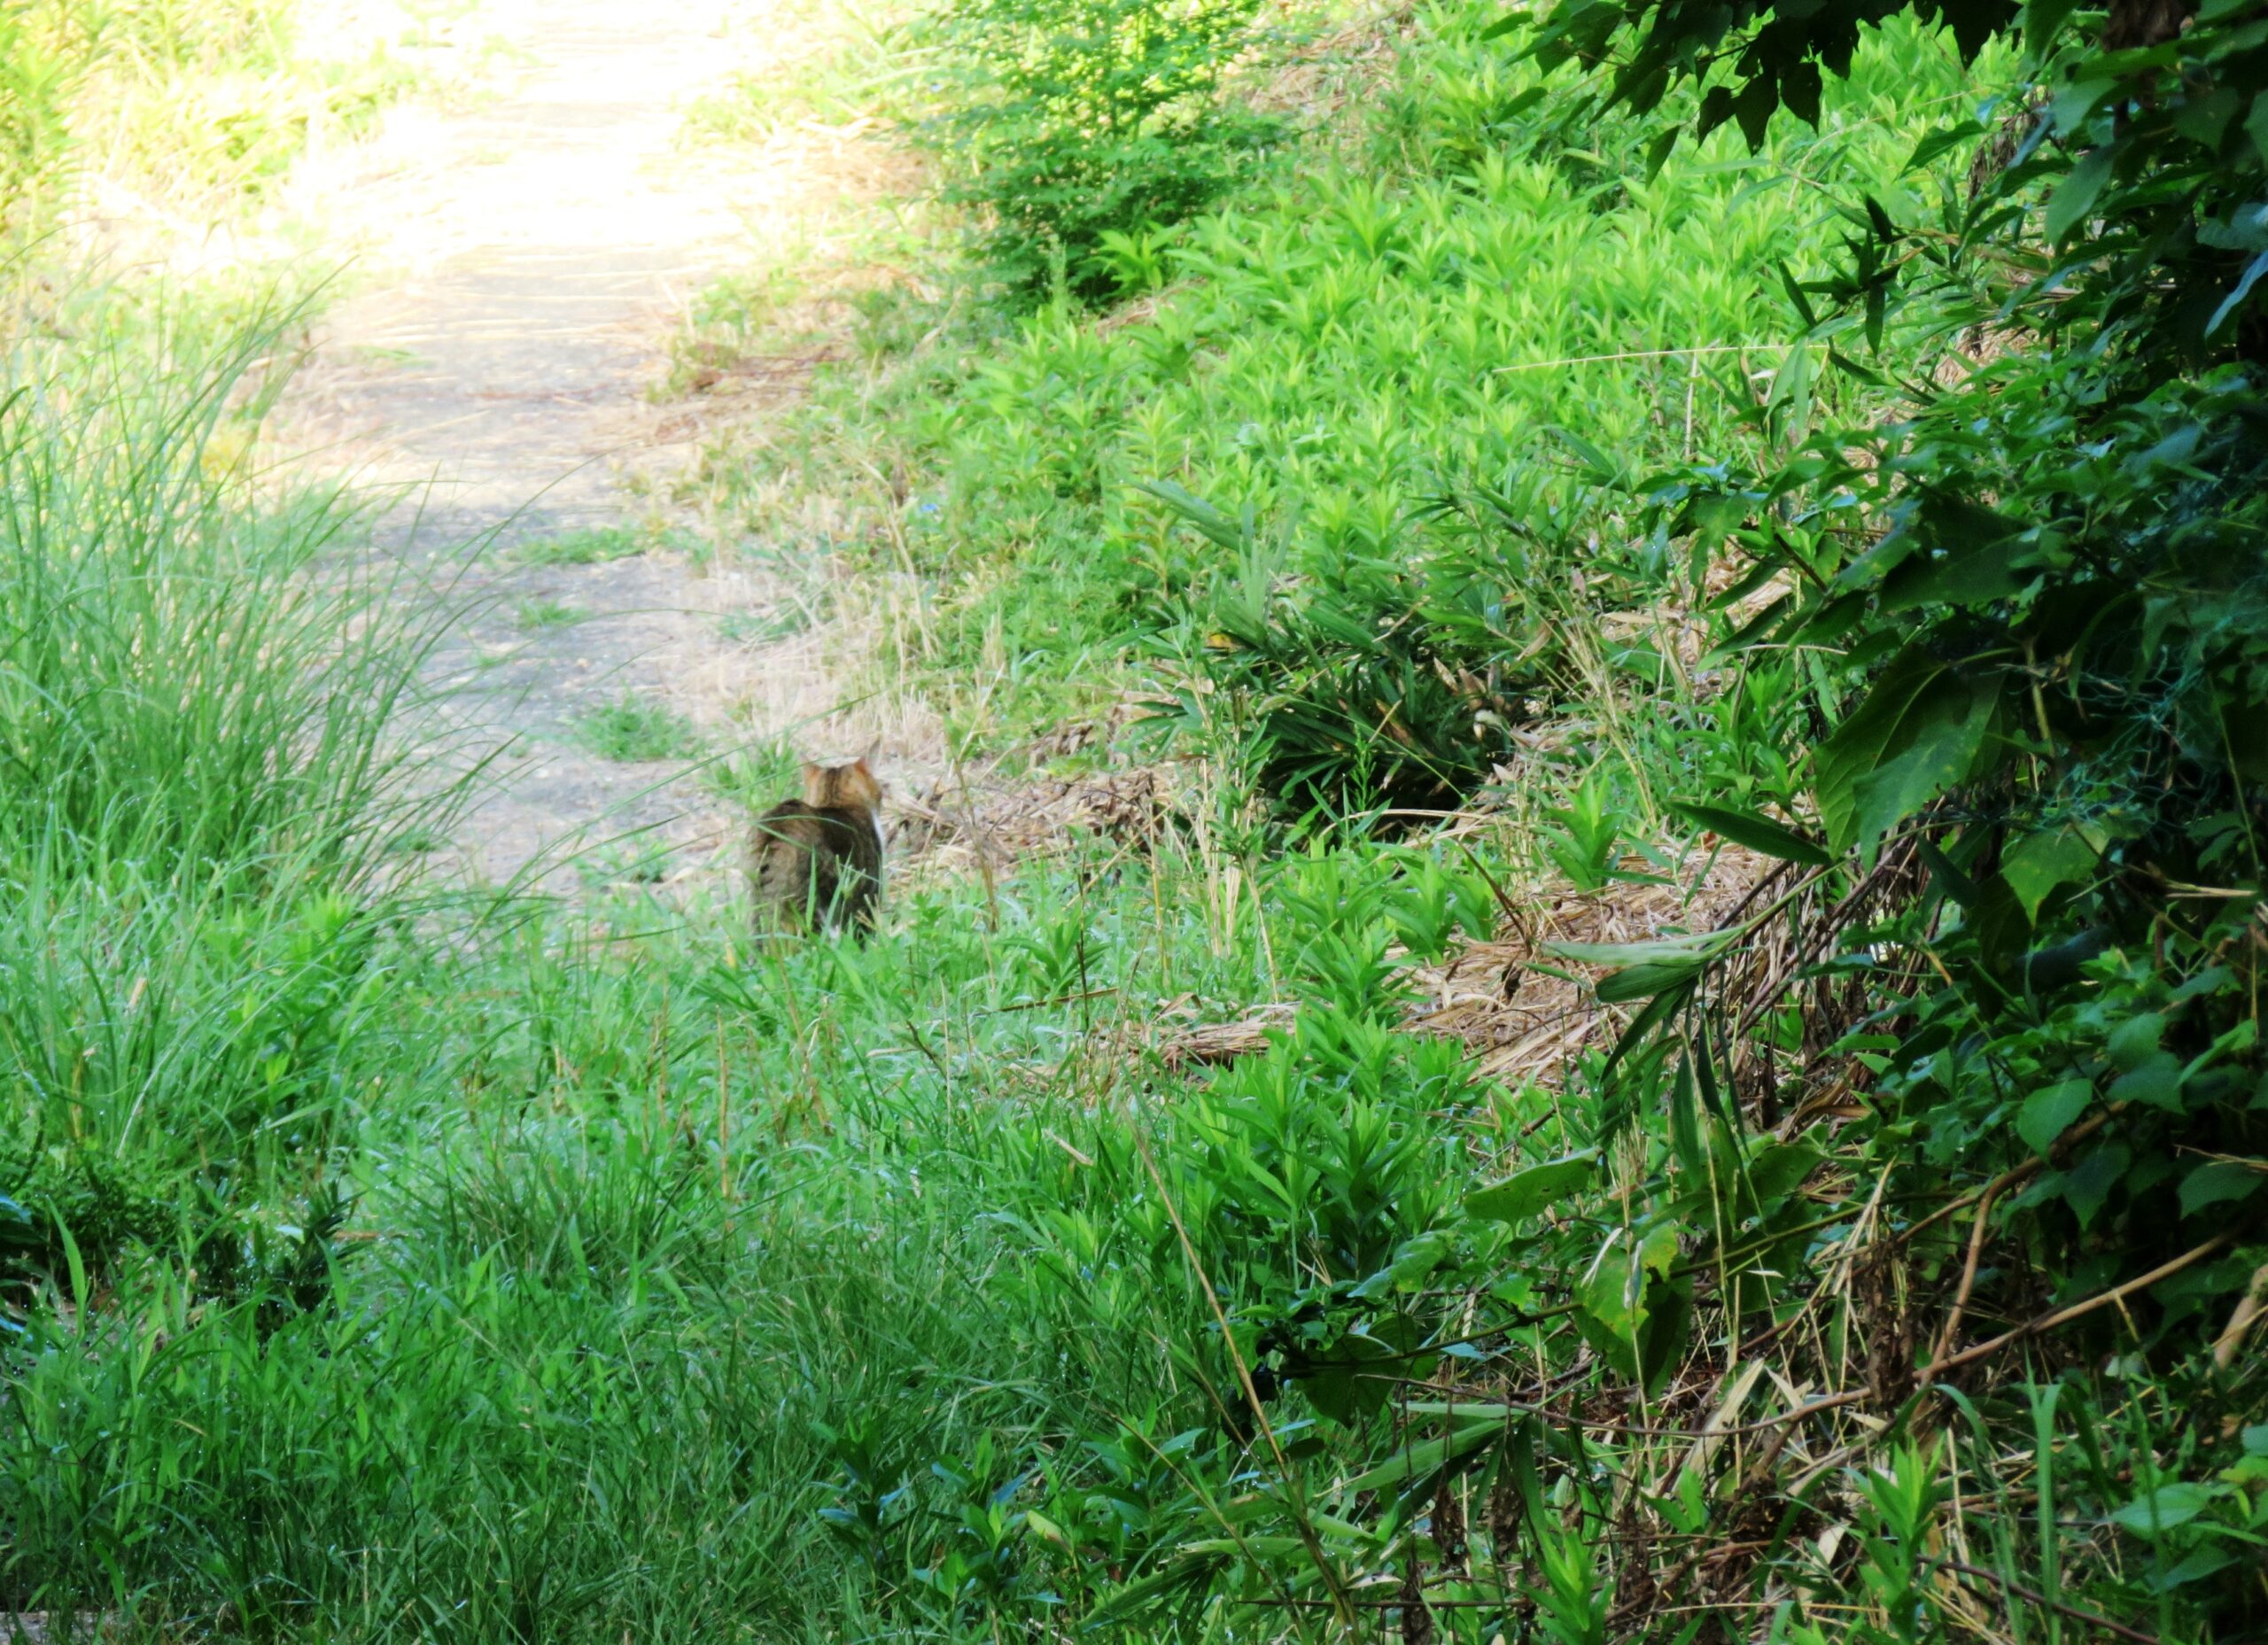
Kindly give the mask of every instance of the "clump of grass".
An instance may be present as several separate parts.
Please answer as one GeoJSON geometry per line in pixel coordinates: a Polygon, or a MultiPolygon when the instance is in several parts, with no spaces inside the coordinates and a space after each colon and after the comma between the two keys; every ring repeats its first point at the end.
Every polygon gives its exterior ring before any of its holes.
{"type": "Polygon", "coordinates": [[[527,539],[513,547],[512,558],[521,564],[536,567],[583,566],[610,563],[643,554],[650,544],[647,534],[618,524],[579,528],[561,533],[527,539]]]}
{"type": "Polygon", "coordinates": [[[99,349],[17,342],[8,361],[23,391],[0,412],[0,1089],[15,1094],[0,1135],[0,1189],[23,1206],[22,1248],[0,1252],[0,1285],[24,1283],[70,1254],[102,1276],[136,1243],[236,1239],[322,1176],[349,1090],[366,1089],[400,1044],[373,1027],[407,904],[406,860],[451,832],[464,788],[444,766],[413,764],[404,731],[422,729],[420,671],[445,620],[392,573],[340,562],[336,545],[358,517],[332,495],[252,487],[237,462],[212,461],[218,437],[281,386],[248,378],[297,318],[283,313],[247,333],[216,329],[190,305],[159,314],[84,295],[99,349]]]}
{"type": "Polygon", "coordinates": [[[153,376],[132,342],[78,360],[23,344],[10,360],[14,379],[39,385],[0,412],[0,607],[12,614],[0,639],[0,832],[95,865],[129,860],[166,873],[313,855],[350,881],[385,851],[394,834],[427,824],[428,803],[410,800],[407,757],[388,743],[385,728],[416,708],[418,660],[439,637],[441,621],[380,570],[307,575],[350,518],[334,500],[315,492],[257,500],[237,464],[208,462],[227,426],[257,412],[281,383],[250,384],[246,369],[276,344],[288,314],[234,339],[202,342],[177,320],[168,322],[169,369],[153,376]]]}
{"type": "Polygon", "coordinates": [[[531,567],[575,567],[604,564],[657,551],[679,553],[698,559],[711,552],[708,543],[695,532],[654,519],[630,525],[617,524],[582,527],[548,536],[529,539],[512,547],[509,556],[517,563],[531,567]]]}
{"type": "Polygon", "coordinates": [[[704,784],[713,794],[753,811],[796,795],[800,780],[801,757],[784,737],[751,743],[708,765],[703,772],[704,784]]]}
{"type": "Polygon", "coordinates": [[[766,359],[781,359],[790,370],[818,340],[796,324],[791,310],[803,291],[803,271],[813,253],[783,246],[773,252],[776,260],[759,270],[726,275],[704,287],[691,302],[682,324],[671,340],[669,369],[651,391],[651,399],[666,400],[708,390],[735,375],[760,370],[766,359]]]}
{"type": "Polygon", "coordinates": [[[533,599],[520,602],[514,610],[515,625],[525,630],[542,631],[574,625],[588,619],[590,613],[581,609],[563,602],[545,599],[533,599]]]}
{"type": "Polygon", "coordinates": [[[696,726],[668,705],[626,693],[617,701],[583,715],[577,727],[583,744],[601,758],[625,763],[647,763],[697,758],[705,751],[705,741],[696,726]]]}

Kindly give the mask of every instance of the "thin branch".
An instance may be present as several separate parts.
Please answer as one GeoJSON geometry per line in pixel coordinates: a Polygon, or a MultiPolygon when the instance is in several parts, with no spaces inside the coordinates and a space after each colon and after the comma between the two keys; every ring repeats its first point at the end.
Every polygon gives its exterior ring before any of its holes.
{"type": "Polygon", "coordinates": [[[2038,1317],[1971,1348],[1933,1362],[1920,1373],[1920,1381],[1930,1382],[1946,1372],[1988,1356],[2020,1340],[2066,1323],[2158,1282],[2233,1243],[2235,1233],[2226,1231],[2139,1276],[2076,1304],[2038,1317]]]}
{"type": "Polygon", "coordinates": [[[1932,1352],[1932,1362],[1944,1359],[1957,1341],[1960,1325],[1975,1285],[1982,1248],[1988,1232],[1990,1215],[2000,1190],[1998,1183],[1989,1186],[1979,1205],[1974,1221],[1962,1276],[1954,1299],[1932,1352]]]}

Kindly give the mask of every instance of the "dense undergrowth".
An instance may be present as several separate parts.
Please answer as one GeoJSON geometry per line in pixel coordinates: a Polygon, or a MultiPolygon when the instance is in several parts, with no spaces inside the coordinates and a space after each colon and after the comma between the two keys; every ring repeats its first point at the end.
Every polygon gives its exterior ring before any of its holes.
{"type": "MultiPolygon", "coordinates": [[[[1348,34],[1274,36],[1309,129],[1178,224],[1082,229],[1121,306],[1082,308],[1060,221],[1030,236],[1050,296],[981,240],[996,287],[871,300],[862,357],[765,447],[719,449],[698,482],[774,529],[780,477],[902,476],[876,553],[932,601],[898,663],[994,746],[1136,694],[1183,772],[1166,816],[982,879],[914,881],[867,944],[756,943],[729,900],[608,892],[579,909],[447,893],[410,866],[467,790],[400,760],[425,608],[339,570],[352,504],[251,484],[215,431],[257,412],[261,338],[120,320],[19,353],[0,473],[0,1076],[6,1083],[0,1601],[63,1634],[360,1639],[1058,1637],[2229,1641],[2259,1631],[2268,1429],[2249,1307],[2258,1299],[2256,500],[2242,356],[2186,369],[2070,308],[2088,265],[2040,252],[2041,169],[1971,177],[2020,70],[1897,23],[1820,89],[1820,122],[1663,148],[1660,130],[1722,112],[1689,88],[1619,112],[1517,57],[1493,7],[1444,4],[1348,34]],[[1484,1079],[1462,1045],[1407,1031],[1421,970],[1508,927],[1534,980],[1592,978],[1606,1019],[1540,1082],[1484,1079]],[[1730,925],[1606,949],[1543,948],[1552,919],[1747,873],[1730,925]],[[1261,1004],[1296,1006],[1259,1047],[1209,1073],[1154,1054],[1164,1022],[1232,1020],[1261,1004]]],[[[1277,84],[1236,30],[1239,65],[1210,94],[1277,84]]],[[[858,575],[863,543],[802,546],[858,575]]]]}

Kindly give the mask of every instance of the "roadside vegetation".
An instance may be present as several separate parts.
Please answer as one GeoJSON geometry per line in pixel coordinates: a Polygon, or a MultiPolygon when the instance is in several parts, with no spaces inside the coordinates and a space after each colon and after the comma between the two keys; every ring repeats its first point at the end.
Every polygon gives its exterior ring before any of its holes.
{"type": "MultiPolygon", "coordinates": [[[[570,905],[426,873],[480,775],[409,755],[434,608],[354,566],[358,503],[247,471],[279,327],[100,293],[70,326],[19,319],[0,440],[0,1603],[61,1639],[1042,1638],[2237,1642],[2268,1626],[2268,1241],[2257,1018],[2268,638],[2261,521],[2256,19],[2208,7],[2178,35],[2140,12],[1754,9],[1701,36],[1682,9],[1578,0],[1534,15],[1456,0],[1382,16],[1161,0],[959,0],[897,26],[864,22],[809,101],[888,119],[965,225],[848,305],[849,341],[800,407],[715,441],[683,484],[703,513],[819,578],[797,625],[855,632],[885,586],[913,618],[862,640],[874,688],[936,702],[956,761],[1116,786],[1037,850],[907,863],[869,943],[761,943],[726,885],[605,875],[570,905]]],[[[699,308],[700,336],[753,350],[793,293],[758,270],[699,308]]],[[[629,758],[693,757],[689,726],[632,701],[586,730],[629,758]]],[[[757,804],[794,770],[771,735],[711,770],[757,804]]],[[[741,138],[803,95],[767,87],[745,130],[722,102],[695,126],[741,138]]],[[[561,563],[638,550],[629,531],[547,544],[561,563]]]]}
{"type": "MultiPolygon", "coordinates": [[[[420,36],[420,8],[380,3],[333,12],[277,0],[20,0],[0,17],[0,191],[7,227],[18,234],[55,230],[89,214],[111,217],[139,210],[188,218],[262,198],[308,147],[348,141],[368,129],[383,109],[419,81],[418,71],[388,43],[414,43],[420,36]]],[[[427,19],[449,8],[422,7],[427,19]]]]}

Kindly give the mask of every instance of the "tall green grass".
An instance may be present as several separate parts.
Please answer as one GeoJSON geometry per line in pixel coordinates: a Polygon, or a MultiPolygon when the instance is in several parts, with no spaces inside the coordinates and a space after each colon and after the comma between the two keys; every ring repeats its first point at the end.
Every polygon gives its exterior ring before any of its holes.
{"type": "Polygon", "coordinates": [[[427,803],[408,794],[407,756],[384,734],[407,705],[422,648],[432,641],[388,569],[346,552],[358,510],[338,494],[268,487],[229,434],[259,424],[282,373],[249,374],[287,348],[287,317],[219,345],[167,334],[73,358],[26,344],[10,363],[19,387],[0,415],[0,826],[19,848],[44,842],[93,873],[129,864],[164,876],[208,867],[280,874],[294,863],[350,881],[369,874],[427,803]]]}
{"type": "Polygon", "coordinates": [[[0,1160],[36,1223],[35,1267],[75,1242],[98,1269],[128,1236],[151,1237],[274,1191],[254,1167],[296,1157],[316,1176],[372,1003],[384,990],[392,931],[409,912],[397,887],[403,846],[447,826],[465,777],[419,754],[419,671],[447,607],[350,544],[359,512],[335,493],[307,492],[250,469],[241,428],[257,424],[281,373],[255,369],[283,353],[291,315],[245,332],[120,301],[89,310],[113,340],[94,349],[19,342],[12,361],[19,387],[0,412],[0,1081],[12,1095],[0,1160]]]}
{"type": "Polygon", "coordinates": [[[10,1365],[17,1387],[0,1439],[0,1520],[11,1527],[5,1599],[24,1610],[105,1611],[155,1634],[171,1619],[211,1617],[299,1638],[837,1638],[1010,1620],[1037,1590],[1017,1546],[949,1578],[935,1564],[973,1547],[989,1498],[1052,1467],[1084,1492],[1084,1439],[1135,1423],[1162,1438],[1206,1420],[1207,1400],[1175,1360],[1204,1316],[1162,1218],[1085,1280],[1061,1269],[1057,1229],[1113,1223],[1130,1170],[1125,1100],[1149,1080],[1090,1040],[1156,986],[1161,906],[1176,986],[1233,1003],[1262,987],[1260,945],[1251,927],[1210,959],[1200,898],[1130,873],[1104,881],[1058,872],[1015,877],[985,926],[962,887],[901,898],[891,932],[862,948],[747,951],[716,923],[729,912],[620,903],[602,912],[637,940],[582,943],[541,923],[398,969],[387,981],[397,1035],[384,1089],[350,1096],[333,1177],[353,1207],[315,1307],[291,1306],[275,1260],[224,1298],[159,1254],[124,1268],[93,1314],[38,1313],[10,1365]],[[1105,1003],[1064,1001],[1082,976],[1105,1003]]]}

